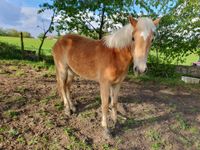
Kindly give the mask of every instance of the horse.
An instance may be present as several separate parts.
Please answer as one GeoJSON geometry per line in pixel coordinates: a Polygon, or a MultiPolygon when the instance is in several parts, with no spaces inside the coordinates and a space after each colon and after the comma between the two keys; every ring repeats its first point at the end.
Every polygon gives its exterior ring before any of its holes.
{"type": "Polygon", "coordinates": [[[62,98],[64,102],[65,110],[66,115],[71,115],[72,112],[76,112],[76,108],[72,102],[70,95],[70,88],[73,79],[76,74],[81,77],[89,80],[93,80],[99,82],[100,88],[101,103],[102,117],[101,124],[106,137],[110,138],[110,134],[107,122],[107,118],[109,107],[109,95],[111,99],[111,117],[115,125],[117,121],[117,111],[118,95],[120,88],[120,86],[126,75],[130,64],[133,62],[133,69],[136,74],[140,74],[144,73],[147,69],[147,58],[152,41],[154,37],[154,33],[158,24],[159,24],[160,18],[153,20],[147,17],[143,17],[136,19],[129,15],[129,23],[120,29],[115,31],[99,40],[92,39],[75,34],[69,34],[65,35],[58,40],[55,44],[53,48],[52,53],[54,60],[56,70],[56,74],[58,89],[62,98]]]}

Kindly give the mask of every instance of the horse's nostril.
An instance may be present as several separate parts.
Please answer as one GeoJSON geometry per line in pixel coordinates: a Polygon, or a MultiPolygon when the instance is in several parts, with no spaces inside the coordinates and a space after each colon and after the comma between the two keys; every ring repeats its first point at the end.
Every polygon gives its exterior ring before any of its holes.
{"type": "Polygon", "coordinates": [[[137,72],[138,71],[138,67],[134,67],[134,72],[137,72]]]}

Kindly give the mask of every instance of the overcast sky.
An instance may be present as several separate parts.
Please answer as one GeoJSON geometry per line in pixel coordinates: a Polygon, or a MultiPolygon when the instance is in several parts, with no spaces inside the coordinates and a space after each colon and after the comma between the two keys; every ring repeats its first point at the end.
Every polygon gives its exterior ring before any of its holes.
{"type": "Polygon", "coordinates": [[[36,37],[40,33],[42,32],[42,29],[38,27],[36,26],[38,26],[42,27],[43,25],[47,27],[50,21],[50,20],[52,13],[52,12],[45,11],[45,12],[41,14],[37,14],[38,8],[39,10],[39,5],[46,2],[51,2],[51,0],[0,0],[0,7],[1,5],[0,14],[0,27],[5,29],[9,28],[13,28],[18,30],[21,31],[26,31],[31,33],[31,35],[36,37]]]}

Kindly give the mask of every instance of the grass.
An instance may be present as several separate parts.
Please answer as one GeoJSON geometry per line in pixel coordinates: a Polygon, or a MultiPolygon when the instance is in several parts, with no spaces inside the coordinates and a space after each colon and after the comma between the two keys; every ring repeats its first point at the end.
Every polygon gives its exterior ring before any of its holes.
{"type": "MultiPolygon", "coordinates": [[[[30,50],[34,51],[38,50],[40,43],[41,42],[40,39],[28,38],[24,38],[24,46],[26,50],[30,50]]],[[[17,46],[19,49],[21,45],[20,37],[14,37],[0,36],[0,42],[1,42],[17,46]]],[[[51,50],[53,46],[56,41],[57,40],[54,40],[46,39],[42,48],[45,51],[43,51],[44,53],[43,54],[47,55],[51,55],[51,50]]]]}
{"type": "Polygon", "coordinates": [[[67,149],[72,150],[80,150],[78,149],[85,150],[92,150],[92,147],[84,141],[77,138],[74,133],[75,131],[73,129],[69,128],[64,128],[64,131],[67,136],[68,136],[69,142],[70,144],[67,145],[67,149]]]}
{"type": "Polygon", "coordinates": [[[20,113],[14,110],[9,110],[5,112],[4,111],[4,115],[7,117],[12,118],[17,118],[15,117],[19,116],[20,113]]]}
{"type": "Polygon", "coordinates": [[[150,129],[146,134],[146,136],[150,139],[151,143],[151,149],[154,150],[159,150],[164,148],[165,147],[165,143],[162,139],[160,133],[154,129],[150,129]]]}
{"type": "MultiPolygon", "coordinates": [[[[191,66],[193,62],[197,62],[199,60],[199,56],[196,54],[191,54],[186,57],[181,59],[185,59],[184,60],[183,62],[179,62],[178,65],[182,65],[191,66]]],[[[150,53],[151,57],[155,57],[156,56],[156,52],[151,50],[150,53]]],[[[174,61],[171,63],[176,65],[177,63],[178,62],[174,61]]],[[[162,62],[164,59],[165,58],[160,57],[162,58],[158,58],[161,59],[162,62]]]]}
{"type": "Polygon", "coordinates": [[[8,133],[11,137],[15,137],[19,135],[19,131],[17,129],[11,128],[8,132],[8,133]]]}

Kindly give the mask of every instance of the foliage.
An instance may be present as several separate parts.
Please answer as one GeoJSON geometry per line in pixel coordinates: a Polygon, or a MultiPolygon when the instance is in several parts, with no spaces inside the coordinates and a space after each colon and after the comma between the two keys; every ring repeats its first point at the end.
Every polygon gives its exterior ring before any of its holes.
{"type": "Polygon", "coordinates": [[[177,0],[176,6],[171,10],[164,16],[162,18],[159,28],[158,27],[157,37],[155,41],[153,46],[160,54],[165,56],[165,60],[170,62],[176,60],[177,64],[184,61],[183,57],[184,58],[192,53],[198,53],[200,56],[199,38],[200,40],[200,30],[199,25],[200,27],[199,10],[200,4],[198,0],[194,0],[186,1],[179,0],[178,2],[177,0]]]}
{"type": "MultiPolygon", "coordinates": [[[[40,38],[41,40],[44,35],[44,33],[40,33],[38,36],[39,40],[40,38]]],[[[46,36],[45,37],[46,39],[46,36]]]]}
{"type": "Polygon", "coordinates": [[[162,3],[157,2],[153,0],[135,1],[130,0],[126,0],[118,1],[120,0],[112,1],[100,0],[96,1],[88,0],[78,0],[80,1],[74,0],[64,1],[54,0],[52,4],[44,3],[41,7],[41,12],[47,9],[51,9],[55,11],[57,16],[59,16],[57,22],[57,31],[77,32],[77,33],[92,37],[101,39],[104,34],[120,27],[128,22],[127,16],[131,14],[136,17],[140,16],[149,15],[154,17],[158,15],[158,12],[166,13],[168,9],[174,6],[169,4],[173,4],[173,0],[166,0],[162,3]]]}
{"type": "MultiPolygon", "coordinates": [[[[20,37],[20,32],[22,31],[18,31],[15,29],[6,29],[0,28],[0,36],[5,36],[16,37],[20,37]]],[[[22,30],[23,36],[23,37],[30,38],[32,37],[30,33],[28,32],[23,31],[25,32],[23,32],[22,30]]]]}

